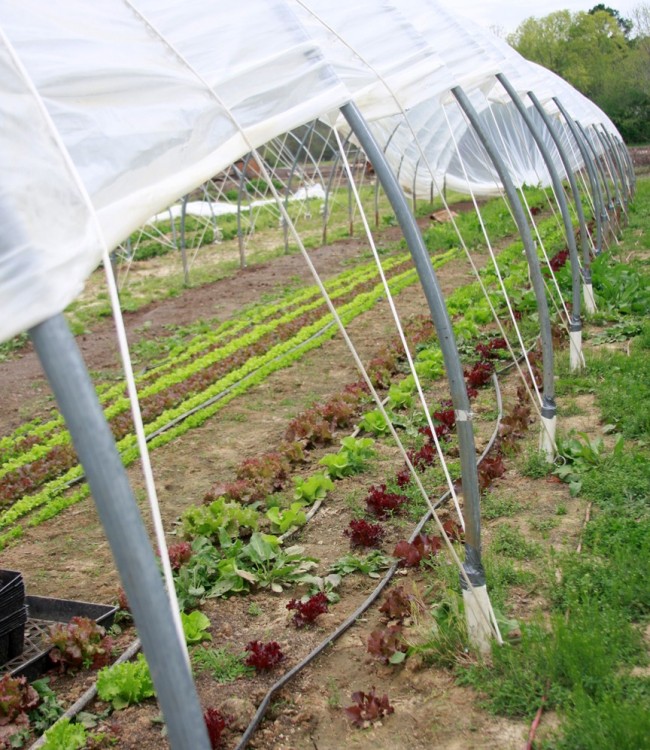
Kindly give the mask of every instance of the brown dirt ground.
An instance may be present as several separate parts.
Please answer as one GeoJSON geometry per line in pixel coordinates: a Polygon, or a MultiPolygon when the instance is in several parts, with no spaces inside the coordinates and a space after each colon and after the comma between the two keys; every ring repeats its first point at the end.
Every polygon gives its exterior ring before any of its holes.
{"type": "MultiPolygon", "coordinates": [[[[348,632],[274,698],[271,710],[249,746],[269,750],[337,750],[346,746],[358,750],[417,750],[434,746],[444,750],[512,750],[523,746],[529,728],[523,723],[493,717],[480,708],[480,698],[471,689],[458,687],[448,671],[423,667],[415,658],[398,667],[385,666],[368,656],[364,641],[381,619],[375,606],[348,632]],[[368,691],[373,686],[389,695],[395,714],[365,730],[353,729],[341,710],[354,690],[368,691]]],[[[164,520],[170,530],[184,507],[197,502],[213,484],[231,479],[233,467],[243,458],[267,449],[282,437],[288,420],[314,400],[332,393],[358,377],[338,337],[227,406],[212,420],[152,454],[164,520]]],[[[114,600],[118,584],[109,549],[91,503],[85,502],[61,514],[53,521],[27,531],[20,543],[2,552],[2,567],[23,571],[29,593],[106,602],[114,600]]],[[[203,609],[212,621],[213,645],[240,651],[249,639],[278,640],[286,653],[285,669],[292,666],[348,616],[372,589],[373,581],[354,575],[344,579],[341,601],[311,629],[297,630],[290,626],[285,606],[289,595],[262,594],[208,602],[203,609]]],[[[138,338],[147,322],[147,336],[164,335],[166,323],[183,323],[216,316],[222,319],[264,293],[281,289],[288,276],[304,275],[300,258],[283,257],[271,262],[126,316],[130,337],[138,338]]],[[[580,501],[569,498],[565,487],[554,482],[528,480],[519,474],[515,457],[493,491],[514,498],[522,508],[510,521],[531,536],[556,546],[575,545],[584,513],[580,501]],[[530,524],[536,518],[555,517],[555,507],[562,501],[568,509],[545,539],[530,524]]],[[[394,449],[383,446],[369,473],[339,482],[326,504],[296,540],[321,561],[321,570],[345,551],[341,534],[368,487],[399,466],[394,449]]],[[[3,434],[28,417],[54,408],[34,354],[28,350],[0,367],[5,396],[0,406],[3,434]]],[[[217,705],[236,717],[226,739],[231,748],[277,674],[239,680],[224,687],[201,672],[196,681],[203,705],[217,705]]],[[[151,701],[115,714],[104,726],[117,737],[117,748],[145,750],[164,748],[156,703],[151,701]]],[[[78,340],[90,370],[115,370],[117,363],[111,323],[106,322],[78,340]]],[[[366,359],[392,328],[385,303],[353,323],[349,332],[366,359]]],[[[333,274],[364,245],[352,239],[312,252],[316,260],[333,274]]],[[[471,280],[467,262],[459,260],[444,267],[439,275],[445,291],[471,280]]],[[[74,700],[93,679],[85,672],[75,678],[53,678],[53,685],[68,702],[74,700]]],[[[398,307],[402,317],[423,312],[424,295],[415,286],[398,296],[398,307]]],[[[516,590],[512,603],[517,616],[529,614],[540,604],[536,591],[516,590]]],[[[430,583],[425,573],[398,575],[400,585],[422,593],[430,583]]],[[[388,552],[398,538],[409,535],[407,523],[393,527],[383,548],[388,552]]],[[[494,427],[490,419],[479,419],[480,444],[494,427]]],[[[138,497],[142,496],[138,467],[128,470],[138,497]]],[[[498,519],[485,525],[485,537],[488,542],[498,519]]],[[[491,397],[482,396],[483,410],[489,416],[491,397]]],[[[512,398],[512,378],[505,387],[506,399],[512,398]]],[[[101,704],[93,704],[88,710],[102,710],[101,704]]]]}

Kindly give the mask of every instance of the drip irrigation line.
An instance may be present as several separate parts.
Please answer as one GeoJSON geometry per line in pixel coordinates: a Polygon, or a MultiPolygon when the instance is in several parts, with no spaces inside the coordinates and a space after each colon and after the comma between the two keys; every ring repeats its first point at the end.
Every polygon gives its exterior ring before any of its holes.
{"type": "MultiPolygon", "coordinates": [[[[235,750],[243,750],[263,718],[274,694],[320,654],[328,645],[336,640],[355,623],[356,619],[362,615],[375,601],[391,580],[399,565],[395,562],[389,569],[384,578],[376,587],[368,598],[332,634],[270,688],[235,750]]],[[[96,680],[77,701],[60,716],[56,723],[65,718],[72,720],[97,696],[96,680]]],[[[489,442],[477,462],[478,466],[490,452],[497,438],[502,417],[502,397],[497,374],[492,375],[496,397],[498,414],[495,427],[489,442]]],[[[141,649],[141,641],[137,637],[111,666],[121,664],[133,658],[141,649]]],[[[418,523],[409,539],[411,543],[432,517],[432,509],[429,509],[418,523]]],[[[322,505],[322,501],[318,500],[312,507],[307,516],[307,523],[314,517],[322,505]]],[[[30,746],[29,750],[38,750],[46,743],[44,734],[30,746]]],[[[450,498],[451,493],[448,489],[432,507],[436,509],[450,498]]],[[[289,537],[295,531],[290,531],[281,538],[289,537]]],[[[503,368],[502,372],[508,368],[503,368]]]]}
{"type": "MultiPolygon", "coordinates": [[[[244,750],[263,718],[275,693],[283,687],[297,674],[307,666],[329,646],[348,630],[356,621],[376,600],[392,579],[400,564],[396,562],[389,569],[384,577],[369,596],[327,639],[323,641],[302,660],[290,670],[271,687],[262,701],[255,714],[236,747],[236,750],[244,750]]],[[[502,402],[501,393],[497,377],[493,373],[493,381],[495,388],[498,412],[495,428],[488,444],[477,461],[477,466],[481,463],[491,450],[498,436],[502,415],[502,402]]],[[[432,517],[433,511],[450,498],[451,491],[447,490],[425,514],[418,523],[409,538],[409,543],[413,541],[432,517]]]]}

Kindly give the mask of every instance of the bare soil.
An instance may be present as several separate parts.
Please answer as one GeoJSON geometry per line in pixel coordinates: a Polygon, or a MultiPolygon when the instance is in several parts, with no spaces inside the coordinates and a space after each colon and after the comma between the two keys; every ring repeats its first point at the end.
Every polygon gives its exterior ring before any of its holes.
{"type": "MultiPolygon", "coordinates": [[[[529,732],[526,723],[493,717],[480,707],[480,697],[470,689],[457,686],[450,671],[428,667],[416,657],[397,667],[382,664],[368,654],[365,646],[369,633],[382,622],[376,604],[343,636],[274,697],[270,710],[249,746],[267,750],[338,750],[347,746],[356,750],[416,750],[435,747],[445,750],[520,750],[529,732]],[[396,712],[366,729],[353,728],[341,708],[351,705],[351,694],[358,689],[367,692],[374,686],[379,694],[387,693],[396,712]]],[[[214,419],[151,454],[164,521],[173,543],[175,523],[185,507],[198,503],[212,485],[232,479],[234,467],[244,458],[270,449],[282,439],[288,420],[315,400],[328,396],[359,377],[339,336],[291,367],[276,374],[223,409],[214,419]]],[[[285,606],[291,594],[263,593],[208,602],[203,609],[212,622],[212,644],[241,652],[248,640],[278,640],[287,658],[281,668],[268,675],[248,677],[220,686],[205,671],[196,675],[197,688],[204,706],[218,706],[234,718],[224,746],[233,747],[271,684],[325,638],[370,594],[375,581],[353,574],[344,580],[340,601],[311,628],[294,629],[285,606]]],[[[119,583],[110,552],[92,503],[86,502],[27,532],[22,540],[2,553],[1,567],[23,571],[29,593],[100,602],[114,602],[119,583]]],[[[242,306],[283,288],[290,277],[308,278],[302,259],[286,256],[207,286],[187,290],[181,297],[163,301],[125,317],[130,340],[166,335],[166,326],[216,317],[224,320],[242,306]]],[[[519,459],[513,458],[493,491],[513,498],[522,508],[510,521],[541,542],[559,547],[576,545],[584,513],[581,502],[570,498],[564,486],[547,480],[527,480],[518,472],[519,459]],[[558,503],[566,504],[567,512],[545,536],[535,529],[534,519],[554,517],[558,503]]],[[[327,502],[295,539],[320,561],[320,571],[349,549],[342,533],[370,487],[401,465],[395,449],[385,444],[367,474],[338,482],[327,502]]],[[[0,403],[0,422],[4,435],[28,418],[56,409],[34,353],[27,348],[11,361],[0,364],[4,397],[0,403]]],[[[116,748],[150,750],[168,747],[160,729],[158,706],[151,700],[140,706],[117,712],[101,726],[116,738],[116,748]]],[[[107,321],[77,340],[91,371],[118,371],[112,324],[107,321]]],[[[350,333],[365,361],[393,329],[385,302],[350,325],[350,333]]],[[[311,252],[323,275],[334,274],[366,247],[352,238],[311,252]]],[[[84,672],[74,678],[52,676],[52,684],[66,704],[73,702],[93,680],[92,673],[84,672]]],[[[472,280],[467,262],[460,259],[445,266],[438,274],[445,292],[472,280]]],[[[431,578],[424,572],[399,573],[394,584],[431,599],[431,578]]],[[[485,443],[494,426],[494,403],[492,394],[481,396],[477,427],[480,445],[485,443]]],[[[425,300],[415,285],[398,296],[397,304],[402,319],[425,311],[425,300]]],[[[516,616],[528,615],[541,605],[536,591],[517,590],[512,605],[516,616]]],[[[383,548],[389,553],[398,539],[409,535],[413,522],[402,521],[392,526],[383,548]]],[[[138,497],[144,495],[138,466],[128,470],[138,497]]],[[[506,400],[512,399],[515,385],[511,378],[503,381],[506,400]]],[[[485,524],[487,544],[493,529],[503,518],[485,524]]],[[[124,646],[135,634],[128,628],[120,640],[124,646]]],[[[105,704],[93,703],[86,710],[101,712],[105,704]]],[[[431,623],[423,615],[422,628],[431,623]]]]}

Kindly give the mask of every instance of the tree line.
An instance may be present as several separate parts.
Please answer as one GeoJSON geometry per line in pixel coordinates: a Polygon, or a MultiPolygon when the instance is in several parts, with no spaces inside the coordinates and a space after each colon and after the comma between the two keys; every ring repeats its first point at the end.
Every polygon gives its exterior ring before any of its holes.
{"type": "Polygon", "coordinates": [[[599,3],[589,11],[573,13],[567,10],[558,11],[541,18],[529,17],[506,40],[523,56],[546,67],[561,76],[598,105],[612,120],[627,143],[650,143],[650,5],[643,4],[634,9],[631,18],[625,18],[617,10],[599,3]]]}

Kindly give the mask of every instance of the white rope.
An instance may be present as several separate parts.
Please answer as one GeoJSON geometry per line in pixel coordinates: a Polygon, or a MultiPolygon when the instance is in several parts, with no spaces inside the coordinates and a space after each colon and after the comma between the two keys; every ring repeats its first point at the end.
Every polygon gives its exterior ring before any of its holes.
{"type": "MultiPolygon", "coordinates": [[[[7,47],[24,77],[25,81],[30,88],[43,117],[57,146],[92,220],[101,248],[115,319],[117,333],[131,404],[138,444],[140,448],[142,463],[152,516],[154,523],[167,591],[172,610],[172,615],[179,643],[189,667],[190,662],[184,635],[163,528],[160,518],[160,512],[155,490],[150,494],[149,482],[153,483],[148,449],[146,443],[132,367],[120,308],[107,245],[90,197],[50,115],[41,98],[19,60],[14,54],[13,47],[7,43],[7,47]]],[[[5,36],[0,29],[0,35],[5,36]]]]}
{"type": "Polygon", "coordinates": [[[441,464],[443,471],[461,526],[465,531],[465,523],[454,484],[449,472],[446,460],[442,451],[424,394],[419,377],[416,370],[394,301],[393,297],[386,279],[371,231],[351,172],[349,163],[341,142],[339,134],[335,131],[337,144],[341,152],[344,165],[360,212],[367,238],[369,242],[386,295],[387,300],[408,362],[410,372],[413,377],[423,409],[441,464]]]}
{"type": "MultiPolygon", "coordinates": [[[[422,483],[389,417],[381,400],[372,383],[368,374],[326,289],[289,216],[281,204],[281,209],[303,257],[315,281],[319,288],[364,381],[394,440],[422,496],[425,500],[452,559],[469,590],[474,592],[474,588],[439,517],[437,512],[422,483]]],[[[488,627],[492,630],[499,644],[503,643],[491,605],[486,614],[477,596],[476,598],[477,606],[488,627]]],[[[260,167],[264,170],[263,164],[260,158],[260,167]]],[[[271,186],[272,192],[275,187],[271,186]]]]}
{"type": "Polygon", "coordinates": [[[508,345],[511,356],[533,403],[538,410],[538,414],[542,416],[539,408],[542,404],[542,398],[537,385],[522,336],[494,251],[480,209],[470,182],[465,163],[457,144],[451,124],[445,110],[445,117],[467,184],[469,191],[493,265],[520,347],[537,397],[536,401],[519,365],[517,357],[510,343],[506,332],[501,323],[499,316],[492,303],[488,292],[468,250],[467,256],[473,268],[482,290],[487,300],[494,318],[504,339],[508,345]]]}

